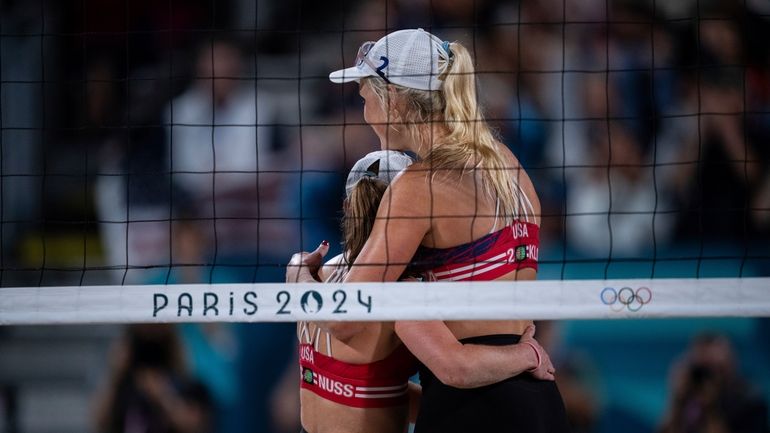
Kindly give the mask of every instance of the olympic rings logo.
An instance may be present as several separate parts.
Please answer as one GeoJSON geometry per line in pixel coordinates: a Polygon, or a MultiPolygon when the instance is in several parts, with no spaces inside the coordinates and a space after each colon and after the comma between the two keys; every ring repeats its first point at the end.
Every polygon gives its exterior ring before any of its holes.
{"type": "Polygon", "coordinates": [[[611,287],[605,287],[600,294],[600,298],[602,303],[609,306],[612,311],[619,312],[625,308],[632,312],[637,312],[645,305],[651,302],[652,298],[652,292],[648,287],[642,286],[635,290],[629,287],[624,287],[618,290],[611,287]]]}

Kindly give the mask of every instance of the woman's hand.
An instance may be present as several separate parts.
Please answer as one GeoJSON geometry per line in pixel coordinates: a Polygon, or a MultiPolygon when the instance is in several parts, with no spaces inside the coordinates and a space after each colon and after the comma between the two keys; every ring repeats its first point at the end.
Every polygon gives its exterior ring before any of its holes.
{"type": "Polygon", "coordinates": [[[529,346],[532,350],[535,358],[534,367],[526,371],[530,373],[536,378],[542,380],[555,380],[555,369],[548,354],[534,337],[536,327],[534,325],[530,325],[525,330],[521,337],[519,344],[529,346]]]}
{"type": "Polygon", "coordinates": [[[318,272],[322,265],[324,256],[329,252],[329,245],[327,241],[323,241],[316,250],[310,253],[304,252],[297,253],[292,256],[287,266],[286,275],[286,283],[311,282],[321,282],[318,272]]]}

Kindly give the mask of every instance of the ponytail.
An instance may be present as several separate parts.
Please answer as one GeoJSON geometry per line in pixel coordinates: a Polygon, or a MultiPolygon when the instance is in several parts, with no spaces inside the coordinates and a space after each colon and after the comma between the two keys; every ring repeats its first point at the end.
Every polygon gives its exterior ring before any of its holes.
{"type": "Polygon", "coordinates": [[[350,265],[354,262],[367,240],[375,222],[379,205],[387,187],[385,183],[373,177],[363,176],[354,186],[345,201],[345,210],[342,220],[343,245],[345,261],[350,265]]]}
{"type": "Polygon", "coordinates": [[[460,169],[463,173],[481,170],[482,190],[491,197],[500,199],[500,210],[507,223],[522,216],[525,211],[523,194],[518,186],[518,170],[510,168],[507,159],[498,151],[499,142],[485,120],[477,98],[475,72],[471,56],[465,47],[455,42],[448,45],[451,56],[445,75],[442,91],[445,100],[443,118],[449,133],[433,144],[424,162],[435,172],[460,169]]]}
{"type": "Polygon", "coordinates": [[[465,144],[480,139],[487,141],[494,139],[485,124],[477,99],[474,67],[470,55],[466,49],[458,43],[453,43],[448,45],[452,55],[444,76],[443,92],[445,101],[444,119],[450,132],[448,139],[456,142],[465,144]]]}

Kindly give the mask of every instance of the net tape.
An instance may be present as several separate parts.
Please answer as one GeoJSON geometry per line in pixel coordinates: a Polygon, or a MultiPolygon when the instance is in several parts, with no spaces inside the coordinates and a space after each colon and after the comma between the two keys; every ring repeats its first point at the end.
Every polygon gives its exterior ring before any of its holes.
{"type": "Polygon", "coordinates": [[[411,282],[316,284],[286,284],[282,283],[108,286],[83,286],[0,288],[0,325],[183,322],[291,322],[301,320],[328,321],[460,320],[532,319],[537,320],[699,317],[770,317],[770,277],[754,278],[567,280],[504,282],[411,282]]]}

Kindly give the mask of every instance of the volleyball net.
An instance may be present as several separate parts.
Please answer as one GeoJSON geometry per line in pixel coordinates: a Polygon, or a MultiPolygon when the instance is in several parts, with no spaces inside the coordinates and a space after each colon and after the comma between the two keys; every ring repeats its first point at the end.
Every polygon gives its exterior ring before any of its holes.
{"type": "Polygon", "coordinates": [[[0,324],[213,321],[380,320],[411,319],[539,319],[724,316],[770,316],[770,151],[770,60],[764,43],[770,36],[770,10],[761,2],[727,2],[523,1],[431,2],[423,7],[402,2],[361,2],[355,5],[304,2],[270,3],[169,2],[166,6],[122,2],[122,11],[87,1],[68,7],[42,1],[4,6],[0,30],[0,324]],[[356,159],[379,147],[376,137],[364,120],[357,86],[329,84],[328,72],[352,65],[361,43],[407,27],[422,27],[446,40],[462,42],[473,55],[486,118],[528,171],[542,202],[540,281],[507,283],[382,283],[311,285],[282,283],[288,257],[328,239],[337,254],[345,176],[356,159]]]}
{"type": "Polygon", "coordinates": [[[700,279],[610,280],[572,280],[525,282],[381,283],[333,284],[232,284],[52,287],[42,288],[0,288],[0,324],[80,324],[103,323],[204,322],[292,322],[301,320],[324,321],[463,320],[548,320],[694,317],[765,317],[770,315],[770,300],[768,296],[768,278],[706,278],[700,279]]]}

